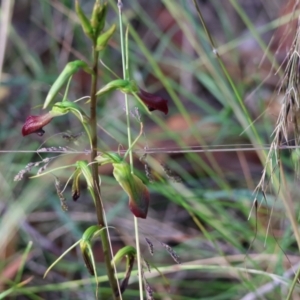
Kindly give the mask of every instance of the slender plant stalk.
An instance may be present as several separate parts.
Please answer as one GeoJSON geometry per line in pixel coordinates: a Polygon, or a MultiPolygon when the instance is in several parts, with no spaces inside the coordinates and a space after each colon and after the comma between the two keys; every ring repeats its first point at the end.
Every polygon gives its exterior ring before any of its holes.
{"type": "MultiPolygon", "coordinates": [[[[97,96],[96,98],[98,75],[98,53],[94,42],[93,49],[93,73],[91,87],[91,93],[90,97],[91,101],[90,110],[91,137],[92,142],[91,149],[91,162],[95,161],[95,157],[97,156],[97,102],[96,104],[97,96]]],[[[102,236],[102,247],[109,281],[112,291],[113,299],[118,299],[120,298],[114,294],[119,289],[118,284],[114,274],[114,270],[111,264],[111,256],[108,237],[107,230],[104,230],[102,236]]],[[[92,164],[91,167],[92,168],[93,184],[94,200],[96,208],[97,219],[100,226],[106,227],[105,219],[104,218],[102,200],[101,196],[97,164],[92,164]]]]}
{"type": "MultiPolygon", "coordinates": [[[[121,50],[122,56],[123,78],[128,80],[128,46],[126,52],[127,56],[127,60],[125,57],[124,36],[123,32],[122,15],[122,1],[118,0],[119,19],[120,35],[121,50]]],[[[143,300],[143,282],[142,278],[141,257],[139,241],[139,236],[138,219],[134,216],[135,237],[136,241],[137,261],[138,268],[139,284],[140,299],[143,300]]],[[[125,106],[126,114],[127,132],[128,144],[129,154],[129,158],[131,173],[134,174],[133,165],[133,155],[131,147],[132,143],[131,131],[130,124],[130,116],[129,112],[128,97],[125,93],[125,106]]]]}

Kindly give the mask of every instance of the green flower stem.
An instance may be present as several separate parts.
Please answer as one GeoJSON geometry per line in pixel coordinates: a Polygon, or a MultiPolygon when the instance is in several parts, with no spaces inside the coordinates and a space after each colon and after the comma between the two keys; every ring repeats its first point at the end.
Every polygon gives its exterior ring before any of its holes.
{"type": "MultiPolygon", "coordinates": [[[[96,94],[97,90],[98,70],[98,62],[99,54],[96,50],[96,43],[94,40],[93,49],[93,73],[91,87],[90,117],[91,137],[91,162],[95,161],[95,157],[97,156],[97,100],[96,94]]],[[[111,264],[111,256],[108,235],[105,229],[102,236],[102,246],[109,282],[111,287],[113,291],[112,295],[114,299],[119,299],[119,297],[115,296],[115,292],[118,291],[118,283],[115,277],[115,273],[113,268],[111,264]]],[[[92,171],[93,183],[93,192],[95,200],[96,212],[99,226],[106,227],[103,211],[103,208],[99,181],[98,170],[98,164],[92,164],[91,167],[92,171]]]]}
{"type": "MultiPolygon", "coordinates": [[[[122,1],[118,0],[119,18],[120,35],[121,51],[122,55],[123,75],[123,79],[128,81],[128,61],[125,57],[124,36],[123,32],[122,15],[122,1]]],[[[138,220],[134,215],[135,237],[136,241],[137,261],[138,268],[139,284],[140,299],[143,300],[143,282],[142,278],[141,255],[139,241],[139,237],[138,220]]],[[[126,114],[127,130],[129,157],[131,172],[133,175],[133,161],[132,146],[132,142],[130,124],[130,120],[128,100],[128,96],[129,95],[125,94],[125,104],[126,114]]],[[[128,58],[128,32],[126,36],[127,38],[126,48],[127,58],[128,58]]]]}

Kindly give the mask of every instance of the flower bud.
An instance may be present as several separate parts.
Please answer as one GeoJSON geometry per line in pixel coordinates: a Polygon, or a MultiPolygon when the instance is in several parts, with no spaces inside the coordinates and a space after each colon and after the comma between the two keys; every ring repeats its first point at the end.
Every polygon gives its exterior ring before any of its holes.
{"type": "Polygon", "coordinates": [[[70,62],[66,65],[64,69],[51,87],[45,100],[43,107],[45,109],[57,95],[64,84],[69,80],[71,76],[77,72],[80,68],[83,68],[86,72],[90,73],[91,71],[87,64],[84,62],[80,60],[75,60],[77,61],[70,62]]]}
{"type": "Polygon", "coordinates": [[[94,32],[91,24],[89,20],[84,13],[80,5],[79,4],[78,0],[77,0],[75,4],[75,9],[78,16],[83,30],[85,34],[93,40],[94,38],[94,32]]]}
{"type": "Polygon", "coordinates": [[[91,24],[93,28],[94,32],[94,36],[97,38],[103,29],[105,25],[106,16],[107,10],[107,3],[105,3],[102,5],[98,2],[100,1],[96,1],[93,10],[91,20],[91,24]]]}
{"type": "Polygon", "coordinates": [[[115,31],[116,27],[116,26],[114,23],[107,31],[102,34],[97,38],[96,49],[98,51],[104,50],[107,45],[107,44],[115,31]]]}

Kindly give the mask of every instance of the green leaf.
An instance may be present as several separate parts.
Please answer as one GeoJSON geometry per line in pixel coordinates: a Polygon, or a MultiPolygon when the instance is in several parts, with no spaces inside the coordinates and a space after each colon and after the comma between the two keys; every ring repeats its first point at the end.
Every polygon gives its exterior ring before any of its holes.
{"type": "Polygon", "coordinates": [[[43,278],[45,278],[50,271],[64,256],[79,244],[81,240],[80,240],[76,242],[65,251],[64,251],[62,255],[57,258],[49,267],[45,272],[43,278]]]}

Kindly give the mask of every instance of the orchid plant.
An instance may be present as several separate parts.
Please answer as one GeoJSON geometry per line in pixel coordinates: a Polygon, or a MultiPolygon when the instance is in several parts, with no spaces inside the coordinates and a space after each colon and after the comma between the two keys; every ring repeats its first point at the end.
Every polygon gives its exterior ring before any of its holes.
{"type": "MultiPolygon", "coordinates": [[[[84,33],[92,41],[92,55],[93,59],[90,64],[80,60],[72,61],[67,64],[50,89],[44,103],[43,107],[47,112],[37,115],[28,116],[22,129],[22,135],[26,136],[33,133],[43,136],[45,132],[43,128],[56,117],[60,117],[70,113],[79,119],[89,139],[91,152],[90,161],[78,161],[71,165],[59,167],[59,169],[72,167],[76,170],[71,174],[72,181],[72,196],[74,201],[80,197],[80,187],[79,182],[82,178],[86,181],[88,189],[95,205],[98,223],[87,228],[81,240],[74,244],[71,248],[79,244],[81,249],[84,261],[90,273],[97,278],[97,274],[92,251],[92,241],[97,237],[101,238],[106,265],[108,277],[113,293],[113,298],[118,299],[121,293],[125,290],[136,255],[136,250],[131,246],[127,246],[121,249],[113,259],[110,252],[107,225],[104,217],[103,206],[99,176],[99,166],[106,164],[113,164],[113,176],[129,197],[129,207],[135,218],[146,218],[150,201],[150,195],[147,187],[143,181],[133,172],[132,159],[127,163],[127,156],[132,153],[132,149],[137,139],[133,144],[129,138],[128,150],[124,156],[113,152],[100,152],[98,147],[97,126],[97,103],[104,94],[117,90],[125,94],[126,101],[128,96],[138,101],[149,111],[157,110],[168,114],[168,102],[159,96],[149,93],[138,87],[136,83],[129,78],[128,72],[124,72],[124,78],[111,81],[102,88],[98,88],[98,79],[99,57],[100,52],[107,48],[110,40],[114,35],[116,28],[115,24],[105,29],[107,11],[108,7],[106,3],[96,0],[90,17],[86,16],[77,0],[75,6],[77,15],[79,19],[84,33]],[[68,91],[73,75],[81,69],[91,76],[91,89],[89,100],[84,105],[80,105],[75,101],[68,100],[68,91]],[[125,278],[120,286],[116,279],[114,264],[123,257],[127,257],[127,270],[125,278]],[[66,88],[62,101],[55,102],[64,85],[66,88]]],[[[55,169],[42,172],[34,177],[54,174],[55,169]]],[[[123,55],[123,32],[120,27],[122,53],[123,55]]],[[[57,261],[47,270],[46,275],[57,261]]],[[[128,117],[128,105],[126,112],[128,117]]]]}

